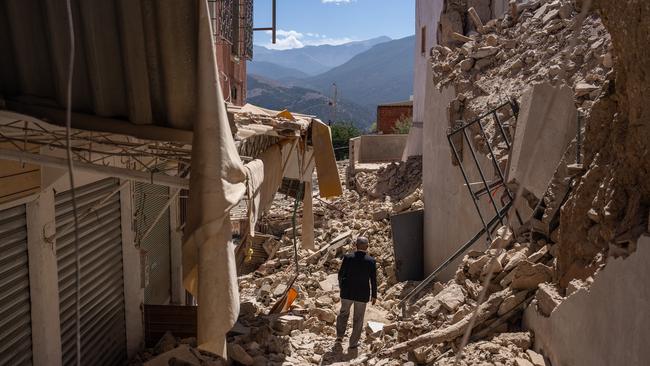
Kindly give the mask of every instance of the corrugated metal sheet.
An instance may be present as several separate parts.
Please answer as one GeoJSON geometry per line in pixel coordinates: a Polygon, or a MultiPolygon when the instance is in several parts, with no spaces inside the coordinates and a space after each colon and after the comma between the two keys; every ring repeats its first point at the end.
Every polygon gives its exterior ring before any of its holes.
{"type": "Polygon", "coordinates": [[[0,365],[32,365],[31,323],[30,302],[29,274],[27,244],[26,210],[24,204],[16,207],[0,211],[0,365]]]}
{"type": "MultiPolygon", "coordinates": [[[[82,365],[121,365],[126,359],[126,338],[122,257],[120,202],[119,194],[115,194],[91,214],[79,221],[80,260],[81,264],[80,287],[82,365]]],[[[76,284],[74,248],[74,234],[72,230],[61,231],[67,224],[73,221],[71,193],[67,191],[56,195],[56,235],[62,351],[64,365],[74,365],[76,360],[76,333],[75,316],[76,284]]],[[[87,185],[76,189],[78,212],[84,212],[97,204],[106,196],[118,187],[119,181],[111,178],[87,185]]]]}
{"type": "Polygon", "coordinates": [[[169,199],[169,188],[152,184],[140,183],[135,183],[134,196],[136,238],[140,243],[140,247],[147,251],[147,262],[149,266],[149,280],[144,293],[144,299],[146,304],[163,304],[167,303],[171,295],[170,221],[170,212],[167,208],[163,215],[154,226],[150,233],[145,238],[141,238],[152,224],[169,199]]]}
{"type": "MultiPolygon", "coordinates": [[[[125,120],[137,124],[152,124],[187,130],[191,129],[196,107],[197,57],[198,1],[118,0],[72,0],[72,7],[75,30],[75,66],[72,101],[73,110],[80,113],[125,120]]],[[[12,102],[61,110],[64,105],[70,43],[65,0],[7,0],[0,3],[0,94],[12,102]]],[[[12,110],[16,108],[13,104],[8,104],[12,110]]]]}

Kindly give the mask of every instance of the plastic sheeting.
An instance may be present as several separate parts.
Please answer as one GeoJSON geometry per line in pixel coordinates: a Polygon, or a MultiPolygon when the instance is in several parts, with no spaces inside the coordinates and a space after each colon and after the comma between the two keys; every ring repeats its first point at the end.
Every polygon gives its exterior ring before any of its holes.
{"type": "Polygon", "coordinates": [[[274,197],[282,182],[282,157],[280,145],[276,144],[268,148],[260,157],[246,164],[245,168],[247,172],[248,209],[249,229],[249,236],[255,236],[255,225],[264,210],[272,204],[274,197]]]}
{"type": "Polygon", "coordinates": [[[230,242],[231,230],[228,212],[245,194],[245,171],[233,141],[222,92],[219,83],[216,59],[207,2],[202,0],[199,4],[198,50],[197,108],[192,145],[192,168],[191,172],[187,228],[188,238],[183,247],[183,267],[185,287],[198,298],[197,340],[201,348],[226,357],[226,333],[235,324],[239,311],[239,297],[233,246],[230,242]]]}

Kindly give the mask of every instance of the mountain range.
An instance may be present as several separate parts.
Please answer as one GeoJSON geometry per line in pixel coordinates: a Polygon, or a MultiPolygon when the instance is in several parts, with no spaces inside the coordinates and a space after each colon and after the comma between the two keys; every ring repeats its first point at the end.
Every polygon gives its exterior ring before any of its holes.
{"type": "Polygon", "coordinates": [[[412,95],[413,85],[414,51],[414,35],[403,39],[392,40],[387,37],[380,37],[364,41],[347,43],[342,45],[307,46],[302,48],[285,50],[273,50],[259,46],[255,49],[254,60],[248,63],[248,101],[259,106],[275,109],[287,108],[297,112],[316,115],[325,122],[333,118],[333,108],[329,105],[333,98],[333,83],[337,86],[336,121],[352,121],[361,129],[367,129],[375,119],[377,104],[406,100],[412,95]]]}
{"type": "MultiPolygon", "coordinates": [[[[308,46],[297,48],[281,50],[268,49],[262,46],[254,45],[254,60],[248,64],[253,65],[259,63],[271,63],[285,68],[297,70],[309,76],[313,76],[329,70],[346,62],[356,55],[369,49],[377,44],[390,41],[390,38],[384,36],[362,41],[351,42],[339,45],[330,45],[308,46]]],[[[261,76],[270,76],[261,74],[261,76]]]]}

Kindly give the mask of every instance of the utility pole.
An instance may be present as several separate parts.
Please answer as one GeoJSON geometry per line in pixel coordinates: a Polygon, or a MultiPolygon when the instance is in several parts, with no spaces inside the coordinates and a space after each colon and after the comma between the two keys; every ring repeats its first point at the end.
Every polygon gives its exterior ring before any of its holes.
{"type": "Polygon", "coordinates": [[[336,83],[332,83],[332,92],[333,98],[330,100],[329,105],[331,107],[329,124],[331,127],[331,124],[336,122],[337,106],[337,100],[338,92],[336,83]]]}

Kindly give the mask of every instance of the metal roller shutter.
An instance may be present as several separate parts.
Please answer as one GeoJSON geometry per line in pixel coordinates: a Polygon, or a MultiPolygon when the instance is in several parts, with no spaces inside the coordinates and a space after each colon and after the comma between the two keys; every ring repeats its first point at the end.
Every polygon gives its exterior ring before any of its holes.
{"type": "Polygon", "coordinates": [[[136,240],[140,242],[140,247],[147,251],[147,262],[149,267],[148,282],[144,292],[144,300],[146,304],[162,305],[168,303],[171,293],[170,232],[170,212],[167,208],[146,238],[142,237],[150,227],[169,199],[169,188],[162,186],[144,183],[135,183],[134,196],[136,240]]]}
{"type": "Polygon", "coordinates": [[[29,278],[27,243],[26,210],[24,204],[16,207],[0,211],[0,365],[32,365],[32,360],[31,318],[29,278]]]}
{"type": "MultiPolygon", "coordinates": [[[[120,194],[116,193],[96,210],[79,221],[80,275],[81,365],[121,365],[126,359],[126,336],[122,255],[120,203],[120,194]]],[[[76,310],[75,306],[76,286],[74,244],[74,233],[72,229],[64,230],[73,220],[71,193],[67,191],[56,195],[56,234],[61,332],[63,365],[74,365],[76,361],[76,310]]],[[[96,205],[119,187],[118,179],[107,179],[75,189],[79,216],[96,205]]]]}

